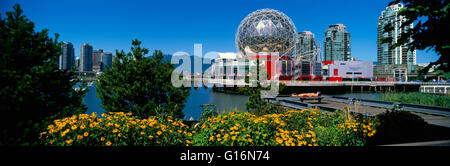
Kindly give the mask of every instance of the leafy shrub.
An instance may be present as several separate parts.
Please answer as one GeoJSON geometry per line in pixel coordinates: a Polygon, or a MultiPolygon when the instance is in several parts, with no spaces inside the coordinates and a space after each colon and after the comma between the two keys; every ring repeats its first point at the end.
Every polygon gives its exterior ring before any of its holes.
{"type": "Polygon", "coordinates": [[[184,124],[180,121],[169,116],[165,117],[161,117],[151,116],[146,119],[141,119],[131,116],[131,113],[115,112],[111,112],[102,114],[102,118],[98,118],[94,112],[92,115],[84,114],[76,115],[62,119],[55,120],[53,124],[48,126],[48,131],[42,132],[40,137],[43,144],[48,145],[52,145],[65,146],[69,145],[110,146],[125,146],[129,145],[134,146],[157,145],[190,145],[193,143],[188,139],[192,137],[192,133],[188,131],[189,127],[184,124]]]}
{"type": "Polygon", "coordinates": [[[380,124],[377,128],[377,134],[370,140],[370,144],[385,144],[405,142],[415,141],[421,139],[427,135],[427,130],[429,127],[427,123],[425,122],[423,118],[408,111],[399,111],[389,110],[384,113],[377,115],[377,119],[379,120],[380,124]]]}
{"type": "Polygon", "coordinates": [[[317,139],[318,145],[323,146],[361,146],[366,144],[366,140],[370,137],[374,136],[375,133],[376,119],[368,117],[359,117],[349,116],[349,113],[346,111],[337,111],[332,113],[328,112],[322,112],[315,108],[310,109],[304,109],[296,112],[294,111],[289,111],[293,114],[286,119],[287,127],[291,129],[295,129],[301,131],[310,130],[317,134],[317,139]]]}

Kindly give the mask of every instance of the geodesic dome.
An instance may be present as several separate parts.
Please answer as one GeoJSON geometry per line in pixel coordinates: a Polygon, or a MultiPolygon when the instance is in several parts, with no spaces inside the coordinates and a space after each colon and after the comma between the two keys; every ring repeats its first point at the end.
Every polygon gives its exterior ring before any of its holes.
{"type": "Polygon", "coordinates": [[[273,9],[261,9],[251,13],[246,17],[242,21],[239,26],[237,31],[235,40],[236,46],[238,51],[245,55],[250,52],[256,53],[263,52],[279,52],[279,56],[291,56],[294,50],[296,37],[296,28],[294,24],[290,18],[283,13],[273,9]]]}

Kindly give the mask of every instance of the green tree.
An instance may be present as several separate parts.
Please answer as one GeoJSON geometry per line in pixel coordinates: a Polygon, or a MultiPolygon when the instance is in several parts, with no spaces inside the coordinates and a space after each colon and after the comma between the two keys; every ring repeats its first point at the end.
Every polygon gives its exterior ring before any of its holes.
{"type": "Polygon", "coordinates": [[[147,118],[148,116],[165,114],[180,118],[184,117],[182,110],[190,92],[190,88],[176,88],[171,83],[171,73],[175,70],[174,65],[169,62],[164,60],[162,52],[157,49],[151,57],[145,57],[149,50],[140,46],[141,42],[136,39],[132,41],[131,52],[126,54],[122,51],[116,50],[117,60],[114,61],[112,67],[106,70],[99,78],[97,82],[97,92],[98,96],[102,101],[102,106],[105,110],[113,112],[130,112],[142,118],[147,118]]]}
{"type": "Polygon", "coordinates": [[[0,121],[1,130],[0,137],[0,145],[31,145],[37,143],[39,136],[39,132],[44,130],[51,120],[85,112],[86,108],[82,101],[85,94],[84,86],[77,90],[73,88],[78,81],[75,77],[73,70],[65,71],[58,70],[57,58],[61,55],[61,43],[57,40],[59,35],[55,33],[55,39],[48,37],[48,28],[38,32],[34,32],[34,23],[26,18],[23,14],[20,5],[13,6],[14,11],[6,12],[6,19],[0,15],[0,108],[1,112],[0,121]]]}
{"type": "MultiPolygon", "coordinates": [[[[440,57],[437,61],[431,63],[422,70],[419,74],[426,74],[432,66],[439,65],[438,69],[442,69],[446,72],[450,71],[449,65],[450,61],[450,38],[446,35],[442,34],[447,34],[450,28],[450,17],[448,11],[450,7],[449,0],[394,0],[389,5],[400,3],[405,4],[404,8],[399,11],[399,15],[404,17],[408,20],[400,26],[403,28],[411,23],[415,23],[414,28],[408,31],[402,31],[401,35],[397,42],[392,45],[391,49],[404,45],[408,46],[409,49],[415,49],[431,51],[432,50],[436,52],[440,57]]],[[[388,24],[384,27],[384,31],[392,31],[394,27],[392,24],[388,24]]],[[[384,43],[392,43],[392,36],[381,40],[384,43]]]]}

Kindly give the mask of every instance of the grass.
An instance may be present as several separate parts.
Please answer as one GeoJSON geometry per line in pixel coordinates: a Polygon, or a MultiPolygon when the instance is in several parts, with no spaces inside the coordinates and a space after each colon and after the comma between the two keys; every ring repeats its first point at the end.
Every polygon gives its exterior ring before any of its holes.
{"type": "Polygon", "coordinates": [[[428,105],[431,106],[450,107],[450,95],[445,95],[431,94],[416,92],[411,92],[407,93],[385,93],[378,99],[383,101],[398,102],[414,104],[428,105]]]}

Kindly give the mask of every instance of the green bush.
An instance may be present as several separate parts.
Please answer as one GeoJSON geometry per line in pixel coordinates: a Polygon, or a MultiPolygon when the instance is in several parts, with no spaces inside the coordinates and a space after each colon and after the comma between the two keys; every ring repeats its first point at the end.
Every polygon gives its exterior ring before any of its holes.
{"type": "Polygon", "coordinates": [[[377,133],[374,137],[369,140],[370,144],[378,145],[383,144],[402,143],[415,141],[423,139],[422,138],[427,136],[427,130],[429,129],[429,125],[425,122],[423,118],[408,111],[387,111],[383,113],[376,116],[380,124],[377,127],[377,133]]]}

